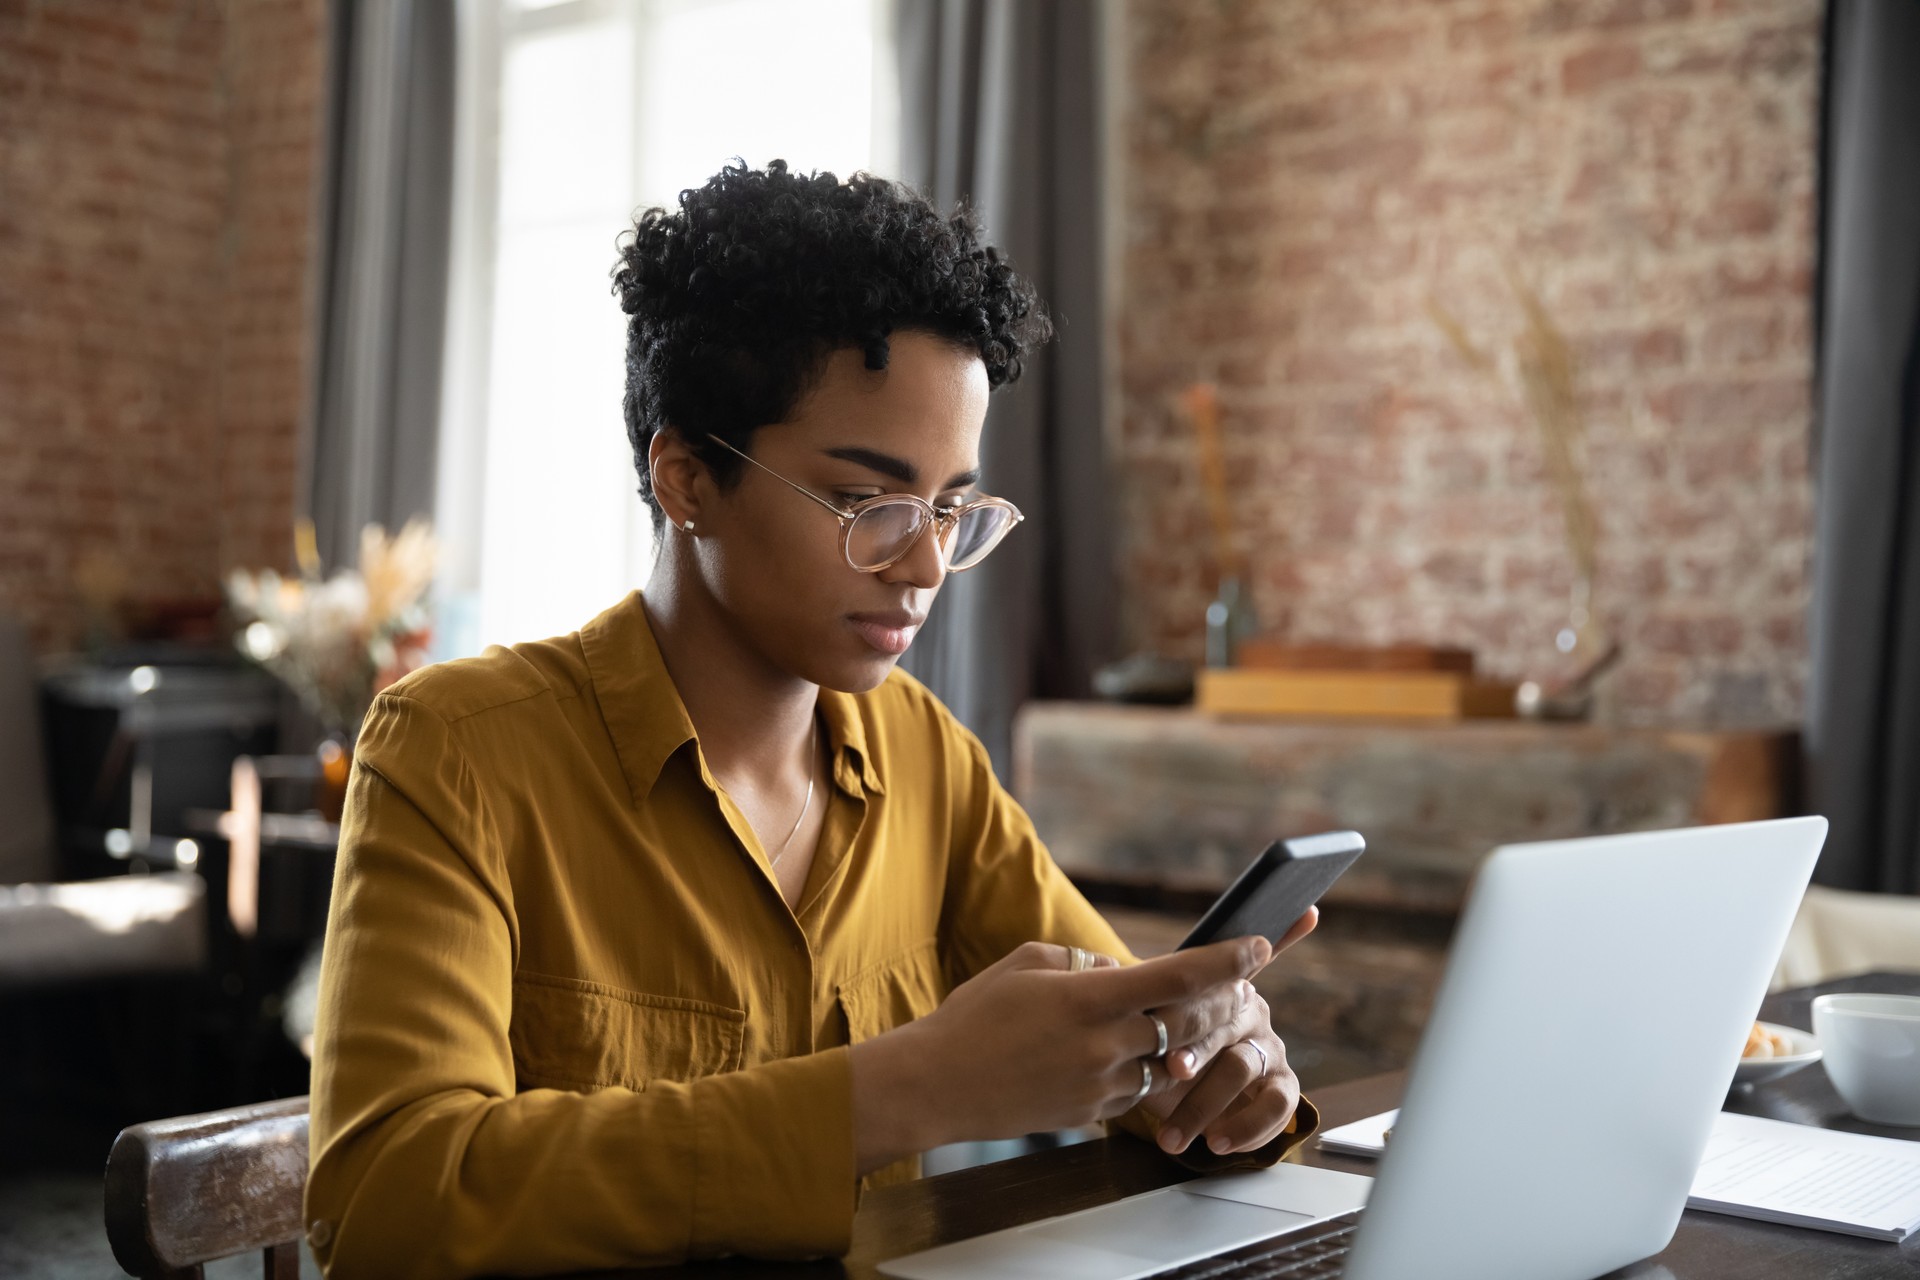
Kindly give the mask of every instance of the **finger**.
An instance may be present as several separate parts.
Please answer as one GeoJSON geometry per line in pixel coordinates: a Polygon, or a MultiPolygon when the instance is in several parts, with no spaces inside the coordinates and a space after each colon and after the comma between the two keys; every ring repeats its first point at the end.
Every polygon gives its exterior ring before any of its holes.
{"type": "Polygon", "coordinates": [[[1098,1012],[1110,1016],[1153,1009],[1191,999],[1212,988],[1251,976],[1270,959],[1271,945],[1263,938],[1232,939],[1177,952],[1133,965],[1093,971],[1082,982],[1098,1012]]]}
{"type": "MultiPolygon", "coordinates": [[[[1243,979],[1216,987],[1192,999],[1150,1010],[1167,1025],[1169,1055],[1180,1049],[1197,1044],[1239,1018],[1246,1004],[1250,987],[1243,979]]],[[[1150,1039],[1143,1053],[1152,1053],[1154,1041],[1150,1039]]],[[[1151,1031],[1151,1021],[1146,1024],[1151,1031]]]]}
{"type": "Polygon", "coordinates": [[[1290,1071],[1255,1081],[1203,1134],[1210,1150],[1217,1154],[1256,1150],[1279,1136],[1298,1107],[1299,1089],[1290,1071]]]}
{"type": "Polygon", "coordinates": [[[1172,1089],[1185,1087],[1183,1082],[1176,1081],[1154,1060],[1146,1058],[1127,1059],[1107,1074],[1108,1102],[1103,1114],[1106,1119],[1123,1114],[1137,1104],[1147,1101],[1172,1089]]]}
{"type": "Polygon", "coordinates": [[[1176,1076],[1191,1077],[1202,1071],[1215,1056],[1229,1045],[1270,1031],[1269,1009],[1250,982],[1243,980],[1233,987],[1234,1006],[1231,1018],[1212,1027],[1198,1040],[1187,1046],[1185,1052],[1170,1058],[1169,1067],[1176,1076]]]}
{"type": "Polygon", "coordinates": [[[1243,1041],[1230,1046],[1212,1061],[1162,1127],[1159,1144],[1172,1154],[1182,1151],[1193,1138],[1220,1117],[1239,1095],[1259,1075],[1259,1056],[1243,1041]]]}
{"type": "Polygon", "coordinates": [[[1210,1149],[1218,1153],[1253,1149],[1270,1141],[1278,1131],[1274,1123],[1282,1127],[1297,1107],[1301,1096],[1300,1083],[1286,1060],[1286,1046],[1269,1030],[1251,1041],[1263,1048],[1267,1056],[1267,1071],[1254,1081],[1204,1132],[1210,1149]]]}
{"type": "Polygon", "coordinates": [[[1307,910],[1274,945],[1274,955],[1285,950],[1306,937],[1317,927],[1319,916],[1317,906],[1310,906],[1307,910]]]}
{"type": "Polygon", "coordinates": [[[1182,1080],[1164,1073],[1156,1065],[1155,1070],[1156,1085],[1161,1085],[1165,1076],[1164,1087],[1157,1087],[1142,1104],[1142,1109],[1161,1121],[1170,1116],[1194,1085],[1192,1080],[1182,1080]]]}
{"type": "MultiPolygon", "coordinates": [[[[1071,969],[1074,948],[1068,945],[1030,941],[1016,948],[1000,961],[998,965],[1020,969],[1049,969],[1066,971],[1071,969]]],[[[1119,967],[1119,961],[1111,956],[1096,952],[1087,951],[1088,959],[1092,968],[1119,967]]]]}

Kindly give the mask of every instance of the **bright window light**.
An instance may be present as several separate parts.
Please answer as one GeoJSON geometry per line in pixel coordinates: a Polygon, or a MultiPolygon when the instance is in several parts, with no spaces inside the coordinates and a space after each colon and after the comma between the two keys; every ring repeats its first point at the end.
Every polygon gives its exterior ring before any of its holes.
{"type": "Polygon", "coordinates": [[[779,157],[801,170],[893,172],[899,107],[886,0],[560,0],[544,4],[472,0],[463,11],[472,67],[462,85],[462,204],[456,224],[446,402],[442,428],[441,527],[446,546],[438,658],[574,630],[647,579],[655,547],[621,419],[625,319],[609,289],[618,238],[640,207],[675,204],[679,190],[700,184],[735,156],[757,166],[779,157]]]}

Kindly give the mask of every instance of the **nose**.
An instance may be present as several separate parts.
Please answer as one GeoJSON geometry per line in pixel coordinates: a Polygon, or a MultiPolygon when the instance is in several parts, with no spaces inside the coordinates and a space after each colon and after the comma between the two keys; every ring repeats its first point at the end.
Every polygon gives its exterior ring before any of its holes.
{"type": "Polygon", "coordinates": [[[946,532],[937,520],[923,525],[920,533],[906,554],[878,575],[883,580],[889,582],[903,582],[921,590],[934,591],[942,584],[946,575],[946,539],[940,535],[946,532]]]}

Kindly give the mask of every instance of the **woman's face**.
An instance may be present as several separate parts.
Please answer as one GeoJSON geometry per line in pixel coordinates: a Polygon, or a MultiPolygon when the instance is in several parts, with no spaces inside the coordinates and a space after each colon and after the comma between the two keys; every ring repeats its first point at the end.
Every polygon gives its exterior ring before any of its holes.
{"type": "MultiPolygon", "coordinates": [[[[856,693],[879,685],[910,644],[946,575],[939,546],[929,530],[899,562],[875,574],[856,571],[843,556],[835,515],[765,472],[743,461],[738,485],[722,493],[702,474],[695,555],[709,590],[738,627],[743,640],[777,669],[825,687],[856,693]]],[[[841,506],[882,493],[912,493],[938,507],[964,502],[976,494],[979,441],[990,392],[985,367],[977,354],[925,333],[906,331],[891,336],[889,368],[869,371],[859,350],[836,351],[789,421],[756,431],[750,451],[756,462],[841,506]]]]}

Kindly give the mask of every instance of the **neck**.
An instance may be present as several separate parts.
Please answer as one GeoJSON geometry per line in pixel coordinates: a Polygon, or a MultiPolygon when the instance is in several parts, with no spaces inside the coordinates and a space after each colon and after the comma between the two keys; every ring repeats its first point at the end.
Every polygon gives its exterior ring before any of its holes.
{"type": "Polygon", "coordinates": [[[772,665],[741,633],[709,593],[677,538],[669,537],[643,596],[648,619],[665,664],[691,720],[710,767],[723,775],[745,772],[768,780],[795,766],[794,762],[807,751],[819,687],[772,665]]]}

